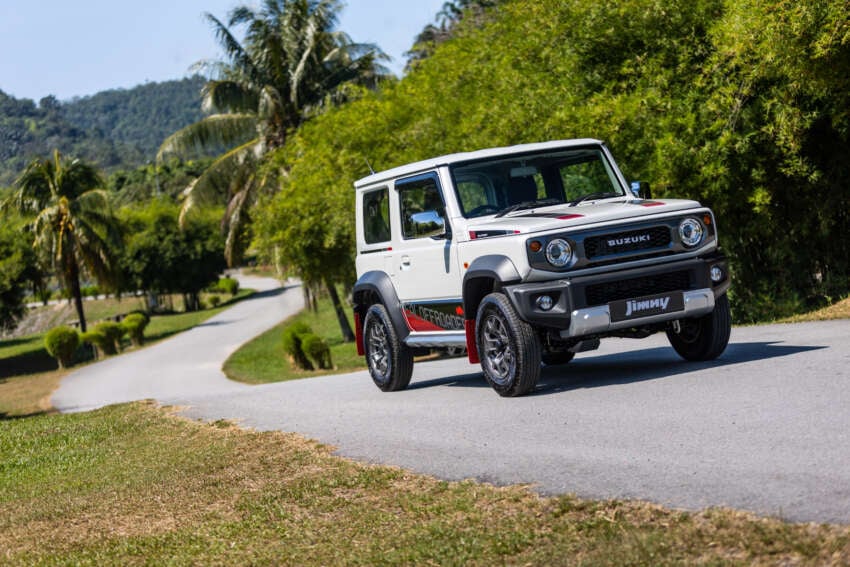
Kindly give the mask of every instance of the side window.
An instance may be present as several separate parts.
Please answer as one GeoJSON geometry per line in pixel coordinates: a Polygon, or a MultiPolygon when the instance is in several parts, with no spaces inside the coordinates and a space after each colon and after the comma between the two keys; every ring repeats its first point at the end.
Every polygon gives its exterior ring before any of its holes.
{"type": "Polygon", "coordinates": [[[431,175],[397,183],[396,187],[399,192],[403,237],[407,239],[437,236],[445,233],[445,208],[436,177],[431,175]]]}
{"type": "Polygon", "coordinates": [[[370,244],[389,241],[391,237],[389,219],[388,189],[384,188],[379,190],[366,193],[363,196],[364,234],[366,243],[370,244]]]}

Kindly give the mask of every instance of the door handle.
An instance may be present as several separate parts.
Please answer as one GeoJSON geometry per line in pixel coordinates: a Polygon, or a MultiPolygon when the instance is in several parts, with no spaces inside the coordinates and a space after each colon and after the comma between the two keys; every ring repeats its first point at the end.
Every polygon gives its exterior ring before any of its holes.
{"type": "Polygon", "coordinates": [[[409,269],[411,265],[410,258],[409,256],[405,255],[401,257],[401,268],[404,269],[409,269]]]}

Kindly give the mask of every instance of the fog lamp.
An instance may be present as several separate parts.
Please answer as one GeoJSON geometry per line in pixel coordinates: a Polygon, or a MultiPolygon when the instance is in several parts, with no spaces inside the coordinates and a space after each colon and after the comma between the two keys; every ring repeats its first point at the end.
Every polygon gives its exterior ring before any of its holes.
{"type": "Polygon", "coordinates": [[[724,276],[723,271],[719,266],[716,265],[711,267],[710,272],[710,278],[714,283],[718,283],[722,280],[724,276]]]}
{"type": "Polygon", "coordinates": [[[536,300],[536,304],[538,308],[544,311],[550,311],[554,305],[554,302],[551,296],[545,295],[541,295],[536,300]]]}

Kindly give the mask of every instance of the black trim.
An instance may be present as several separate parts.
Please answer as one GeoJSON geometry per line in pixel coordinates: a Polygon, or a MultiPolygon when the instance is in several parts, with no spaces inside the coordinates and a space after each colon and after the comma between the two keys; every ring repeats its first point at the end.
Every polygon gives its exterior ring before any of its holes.
{"type": "Polygon", "coordinates": [[[463,281],[463,306],[465,320],[475,320],[478,306],[482,298],[493,289],[494,285],[500,287],[522,281],[519,273],[512,261],[508,257],[501,255],[485,255],[474,260],[465,273],[463,281]]]}
{"type": "Polygon", "coordinates": [[[711,288],[716,298],[725,293],[731,284],[725,255],[717,252],[708,256],[638,268],[572,278],[564,278],[543,282],[512,285],[505,288],[520,317],[531,324],[556,329],[567,329],[570,325],[570,313],[574,310],[619,300],[652,294],[651,285],[660,285],[659,292],[674,291],[663,288],[666,281],[688,282],[684,287],[673,286],[682,291],[711,288]],[[598,299],[591,303],[587,301],[588,289],[607,285],[614,291],[610,298],[598,299]],[[635,296],[619,292],[620,283],[627,287],[643,279],[648,280],[650,292],[640,291],[640,285],[634,284],[635,296]],[[542,295],[550,295],[555,303],[552,309],[544,311],[536,307],[536,299],[542,295]],[[715,285],[710,278],[710,268],[715,265],[720,265],[726,275],[725,279],[715,285]]]}
{"type": "Polygon", "coordinates": [[[387,310],[399,339],[402,340],[408,336],[410,332],[403,315],[401,304],[389,275],[381,271],[370,271],[365,273],[358,279],[353,288],[354,310],[364,316],[370,304],[368,300],[370,295],[375,294],[387,310]]]}

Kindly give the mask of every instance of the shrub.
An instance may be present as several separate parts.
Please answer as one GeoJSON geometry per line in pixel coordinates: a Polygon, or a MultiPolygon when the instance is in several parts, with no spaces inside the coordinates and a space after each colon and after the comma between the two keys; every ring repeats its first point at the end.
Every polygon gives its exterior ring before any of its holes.
{"type": "Polygon", "coordinates": [[[239,281],[233,278],[226,277],[219,280],[216,287],[222,292],[230,295],[235,296],[239,289],[239,281]]]}
{"type": "Polygon", "coordinates": [[[284,328],[282,338],[284,351],[288,356],[291,364],[298,369],[309,370],[313,370],[313,366],[303,349],[302,342],[304,336],[313,334],[312,330],[306,323],[300,322],[295,322],[284,328]]]}
{"type": "Polygon", "coordinates": [[[115,354],[114,350],[114,346],[104,333],[96,329],[80,334],[80,341],[93,345],[97,354],[97,358],[101,358],[109,354],[115,354]]]}
{"type": "Polygon", "coordinates": [[[221,303],[221,297],[218,295],[213,295],[208,298],[208,299],[210,306],[214,308],[219,306],[221,303]]]}
{"type": "Polygon", "coordinates": [[[134,312],[127,315],[124,319],[121,324],[129,336],[131,341],[134,346],[141,346],[144,342],[144,330],[149,322],[149,318],[144,313],[138,312],[134,312]]]}
{"type": "Polygon", "coordinates": [[[105,335],[107,345],[104,349],[105,354],[115,354],[120,350],[122,338],[126,332],[126,330],[121,324],[109,321],[101,322],[94,326],[94,330],[101,332],[105,335]]]}
{"type": "Polygon", "coordinates": [[[74,359],[74,355],[80,343],[80,335],[76,330],[66,326],[61,326],[48,331],[45,337],[45,347],[48,353],[58,361],[60,368],[67,368],[73,365],[74,359]]]}
{"type": "Polygon", "coordinates": [[[314,334],[302,335],[301,342],[302,350],[316,368],[323,369],[329,369],[333,368],[331,357],[330,350],[326,342],[320,337],[314,334]]]}

